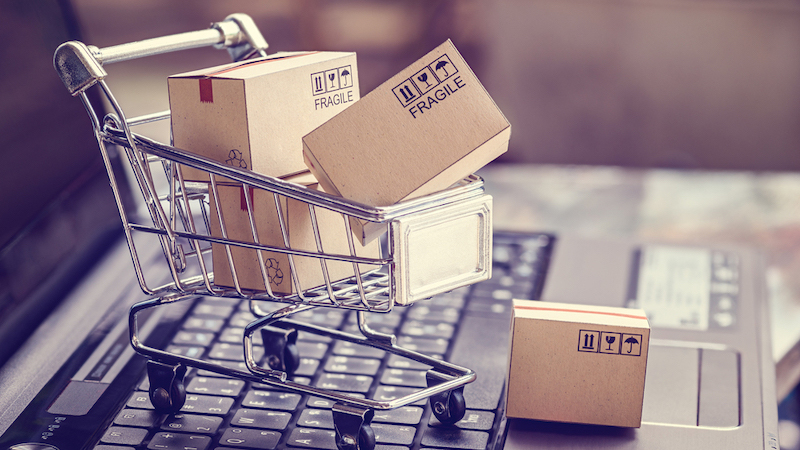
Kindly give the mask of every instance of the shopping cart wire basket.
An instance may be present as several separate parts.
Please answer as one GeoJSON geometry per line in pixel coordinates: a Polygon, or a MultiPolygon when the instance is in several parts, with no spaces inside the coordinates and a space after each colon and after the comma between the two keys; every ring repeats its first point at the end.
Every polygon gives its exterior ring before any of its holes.
{"type": "Polygon", "coordinates": [[[55,51],[54,64],[69,93],[81,99],[90,117],[120,215],[139,286],[149,298],[132,306],[129,314],[130,340],[135,350],[146,357],[152,404],[161,412],[177,412],[187,398],[183,380],[188,366],[332,400],[337,446],[342,449],[373,449],[376,438],[369,425],[375,410],[389,410],[430,398],[434,415],[446,425],[459,421],[466,411],[462,388],[477,376],[469,369],[398,346],[394,335],[377,332],[368,326],[368,313],[387,313],[396,307],[491,278],[492,198],[484,192],[483,180],[473,174],[445,191],[384,207],[370,207],[278,178],[265,176],[200,156],[131,132],[138,125],[169,119],[169,110],[128,119],[106,83],[105,64],[204,46],[226,49],[234,61],[266,56],[267,44],[249,15],[234,14],[206,29],[99,49],[73,40],[63,44],[55,51]],[[301,331],[376,348],[429,365],[426,387],[389,402],[362,398],[293,381],[291,376],[300,361],[295,339],[301,331]],[[247,372],[148,346],[142,342],[136,317],[144,310],[200,296],[225,297],[248,301],[256,319],[245,327],[242,339],[247,372]],[[317,307],[355,309],[360,336],[290,319],[291,315],[317,307]],[[249,222],[248,239],[233,239],[220,200],[220,189],[234,181],[242,192],[242,207],[249,222]],[[315,248],[293,248],[282,203],[285,198],[306,205],[315,248]],[[359,256],[349,221],[353,218],[384,230],[383,249],[379,256],[359,256]],[[260,240],[254,212],[257,198],[247,191],[266,195],[276,212],[279,242],[267,244],[260,240]],[[125,203],[112,156],[118,150],[142,196],[143,214],[125,203]],[[343,220],[345,251],[326,252],[326,237],[320,230],[318,216],[336,214],[343,220]],[[242,286],[242,263],[233,254],[244,250],[255,254],[264,289],[249,289],[242,286]],[[149,268],[141,259],[136,245],[144,240],[158,240],[164,255],[164,264],[149,268]],[[288,261],[288,293],[278,292],[270,286],[275,274],[269,255],[283,255],[288,261]],[[309,287],[297,276],[296,265],[310,259],[318,264],[323,281],[309,287]],[[202,170],[208,182],[187,182],[182,175],[182,165],[202,170]],[[213,269],[230,271],[232,286],[215,285],[213,269]],[[262,363],[255,359],[253,335],[260,332],[265,355],[262,363]],[[100,118],[104,105],[86,94],[90,88],[98,90],[112,112],[100,118]],[[352,265],[352,276],[331,276],[331,265],[352,265]],[[225,255],[220,268],[211,263],[213,247],[225,255]]]}

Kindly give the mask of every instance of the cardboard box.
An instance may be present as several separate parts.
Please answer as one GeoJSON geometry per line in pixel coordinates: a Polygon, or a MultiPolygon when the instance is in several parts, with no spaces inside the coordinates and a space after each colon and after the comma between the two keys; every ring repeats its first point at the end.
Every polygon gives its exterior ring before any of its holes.
{"type": "Polygon", "coordinates": [[[510,365],[507,383],[507,402],[506,413],[508,417],[563,422],[629,427],[640,427],[643,403],[645,376],[649,343],[649,324],[643,310],[634,309],[588,306],[514,299],[511,340],[510,365]]]}
{"type": "Polygon", "coordinates": [[[372,206],[385,206],[447,188],[488,163],[507,150],[510,133],[510,125],[452,43],[448,40],[303,138],[303,153],[307,165],[326,191],[372,206]]]}
{"type": "MultiPolygon", "coordinates": [[[[302,157],[302,136],[354,103],[360,97],[355,53],[329,52],[303,52],[299,53],[280,53],[268,57],[175,75],[168,78],[173,145],[223,163],[251,170],[265,175],[278,177],[307,170],[302,157]]],[[[193,168],[183,167],[184,178],[188,181],[209,181],[208,175],[193,168]]]]}
{"type": "MultiPolygon", "coordinates": [[[[218,185],[219,201],[229,239],[254,243],[243,185],[218,185]]],[[[287,227],[290,248],[318,253],[308,204],[281,196],[279,202],[287,227]]],[[[265,245],[285,248],[284,242],[273,194],[263,190],[247,189],[251,199],[259,242],[265,245]]],[[[328,254],[350,255],[348,239],[344,218],[341,214],[322,208],[314,208],[324,252],[328,254]]],[[[245,289],[265,291],[265,285],[256,250],[232,246],[231,251],[240,286],[245,289]]],[[[271,287],[274,293],[285,294],[296,293],[288,254],[264,251],[263,255],[271,287]]],[[[295,271],[303,291],[325,283],[319,258],[294,256],[295,271]]],[[[224,244],[212,244],[212,258],[215,276],[214,283],[221,286],[234,287],[233,279],[224,244]]],[[[339,261],[325,261],[332,282],[354,276],[355,272],[352,263],[339,261]]],[[[357,256],[379,258],[380,254],[379,241],[365,246],[355,242],[357,256]]],[[[317,182],[309,172],[284,179],[315,189],[319,188],[317,182]]],[[[212,235],[222,237],[215,198],[210,198],[212,235]]],[[[360,265],[359,269],[362,273],[374,269],[374,266],[360,265]]]]}

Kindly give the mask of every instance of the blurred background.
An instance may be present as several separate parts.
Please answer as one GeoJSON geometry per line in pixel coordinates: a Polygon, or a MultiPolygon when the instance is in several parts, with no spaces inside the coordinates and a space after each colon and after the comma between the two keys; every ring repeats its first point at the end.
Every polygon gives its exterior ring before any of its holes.
{"type": "MultiPolygon", "coordinates": [[[[0,90],[0,317],[8,317],[9,307],[39,286],[24,271],[56,272],[64,256],[74,253],[80,239],[100,222],[119,234],[119,222],[106,181],[93,185],[103,170],[89,121],[80,102],[70,97],[52,67],[53,52],[60,43],[74,38],[101,47],[203,28],[235,12],[250,14],[270,44],[270,52],[306,50],[357,51],[362,96],[450,37],[512,124],[511,148],[497,162],[611,167],[592,176],[600,177],[598,195],[588,195],[589,212],[638,204],[642,197],[640,173],[633,171],[635,189],[620,189],[622,202],[608,195],[621,179],[617,167],[686,169],[659,175],[666,180],[643,220],[633,214],[611,214],[629,232],[635,225],[652,231],[647,237],[668,237],[676,225],[664,219],[675,209],[708,225],[682,230],[697,240],[720,234],[720,228],[756,217],[773,217],[766,227],[754,229],[759,242],[779,251],[790,270],[786,279],[800,291],[795,269],[800,266],[800,234],[795,206],[800,183],[772,179],[771,189],[732,190],[710,182],[705,197],[696,194],[695,202],[673,205],[676,194],[692,188],[683,176],[696,171],[722,171],[758,187],[747,175],[777,172],[796,175],[800,168],[800,0],[260,0],[0,0],[0,90]],[[96,194],[97,215],[87,223],[48,222],[30,231],[34,245],[11,245],[43,210],[69,207],[52,200],[82,189],[96,194]],[[757,202],[761,209],[735,209],[745,198],[757,202]],[[707,205],[722,198],[725,216],[707,205]]],[[[168,109],[166,78],[172,74],[230,62],[226,51],[201,49],[108,66],[107,81],[129,117],[168,109]]],[[[542,180],[540,192],[518,192],[557,212],[580,201],[557,195],[588,183],[578,168],[573,179],[548,184],[547,169],[537,172],[542,180]]],[[[781,414],[800,422],[800,391],[795,391],[792,402],[783,403],[781,414]]],[[[165,143],[170,137],[167,123],[138,130],[165,143]]],[[[582,215],[572,221],[582,229],[603,229],[602,225],[582,215]]],[[[792,443],[783,448],[800,448],[800,427],[794,426],[792,443]]]]}
{"type": "MultiPolygon", "coordinates": [[[[234,12],[250,13],[270,44],[270,51],[341,50],[357,52],[363,95],[446,39],[452,39],[512,124],[510,151],[498,161],[698,169],[781,171],[800,169],[800,2],[785,0],[418,0],[406,1],[350,0],[332,1],[308,0],[232,1],[158,0],[3,0],[0,15],[4,43],[0,68],[5,93],[0,110],[0,152],[4,166],[25,168],[30,155],[18,149],[49,145],[41,125],[58,126],[54,98],[67,95],[52,69],[52,51],[58,43],[77,34],[87,43],[101,47],[162,35],[204,28],[234,12]],[[53,4],[75,17],[79,30],[30,30],[30,19],[54,11],[53,4]],[[22,38],[39,42],[35,50],[17,44],[22,38]]],[[[137,62],[110,65],[108,82],[130,115],[168,109],[165,78],[170,74],[228,62],[226,52],[204,49],[137,62]]],[[[86,160],[74,155],[63,162],[49,157],[39,162],[34,173],[15,171],[0,179],[1,192],[12,192],[22,177],[36,176],[56,183],[64,164],[86,164],[86,160]]],[[[18,212],[7,217],[23,217],[36,192],[26,197],[3,195],[0,210],[18,212]]],[[[59,135],[63,143],[92,141],[88,124],[85,130],[71,126],[59,135]]],[[[6,219],[0,241],[4,243],[15,230],[6,219]]]]}
{"type": "MultiPolygon", "coordinates": [[[[53,98],[66,96],[51,66],[52,50],[73,34],[98,47],[204,28],[234,12],[250,13],[270,44],[270,51],[341,50],[357,52],[363,95],[446,39],[451,38],[512,124],[510,151],[498,160],[504,162],[606,165],[632,167],[775,171],[800,170],[800,2],[784,0],[414,0],[410,1],[346,0],[197,1],[117,0],[4,0],[0,17],[6,44],[1,50],[4,97],[0,111],[1,152],[4,167],[28,167],[29,154],[19,149],[49,145],[42,125],[57,126],[59,114],[72,114],[76,111],[55,111],[53,98]],[[30,30],[30,19],[55,11],[53,4],[76,19],[78,30],[30,30]],[[38,41],[36,48],[17,45],[20,39],[38,41]]],[[[227,62],[227,52],[203,49],[136,62],[110,65],[108,82],[130,116],[167,109],[166,77],[171,74],[227,62]]],[[[87,164],[78,154],[61,161],[47,156],[35,166],[35,172],[15,171],[0,179],[1,192],[11,192],[23,177],[37,176],[57,184],[64,164],[87,164]]],[[[14,233],[10,217],[25,217],[25,208],[36,199],[35,191],[24,198],[3,194],[0,210],[10,211],[0,236],[3,243],[14,233]]],[[[58,138],[69,143],[92,141],[88,123],[85,130],[70,125],[58,138]]]]}

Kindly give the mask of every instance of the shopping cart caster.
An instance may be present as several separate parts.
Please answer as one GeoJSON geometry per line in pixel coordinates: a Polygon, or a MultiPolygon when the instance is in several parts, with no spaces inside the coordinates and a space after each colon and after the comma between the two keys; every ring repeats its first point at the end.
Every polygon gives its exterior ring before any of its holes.
{"type": "MultiPolygon", "coordinates": [[[[433,414],[442,424],[451,425],[459,421],[464,417],[466,410],[466,404],[463,393],[463,386],[455,389],[432,395],[430,399],[433,414]]],[[[426,375],[428,387],[435,386],[443,381],[442,376],[435,372],[429,371],[426,375]]]]}
{"type": "Polygon", "coordinates": [[[373,450],[376,445],[376,438],[370,424],[374,414],[373,410],[336,403],[332,408],[336,438],[336,445],[339,450],[373,450]]]}
{"type": "Polygon", "coordinates": [[[183,365],[170,365],[151,360],[147,360],[147,370],[149,382],[149,396],[152,403],[157,412],[170,413],[178,412],[184,405],[186,398],[186,389],[183,381],[187,368],[183,365]]]}
{"type": "Polygon", "coordinates": [[[297,346],[297,331],[294,329],[283,329],[270,326],[266,326],[261,329],[261,333],[265,352],[265,361],[271,369],[285,372],[291,376],[300,365],[300,355],[297,346]]]}

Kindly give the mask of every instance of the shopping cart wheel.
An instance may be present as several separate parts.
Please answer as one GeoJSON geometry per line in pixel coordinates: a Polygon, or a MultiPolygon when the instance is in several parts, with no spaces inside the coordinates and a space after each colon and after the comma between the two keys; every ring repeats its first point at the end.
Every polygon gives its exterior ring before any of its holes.
{"type": "Polygon", "coordinates": [[[173,413],[179,411],[184,405],[186,398],[186,390],[183,380],[186,373],[186,366],[182,365],[170,365],[151,360],[147,360],[147,367],[148,377],[150,386],[149,391],[149,397],[155,409],[160,412],[167,413],[173,413]]]}
{"type": "Polygon", "coordinates": [[[374,413],[371,409],[349,406],[337,402],[332,408],[336,438],[336,445],[339,450],[374,450],[376,443],[376,437],[370,425],[374,413]]]}
{"type": "MultiPolygon", "coordinates": [[[[466,404],[463,393],[463,386],[454,389],[430,396],[431,407],[435,417],[442,423],[448,425],[454,424],[464,417],[466,410],[466,404]]],[[[441,375],[430,370],[426,375],[427,385],[431,387],[441,383],[443,379],[441,375]]]]}
{"type": "Polygon", "coordinates": [[[289,375],[293,374],[300,364],[300,355],[297,346],[297,331],[294,329],[283,329],[275,327],[267,326],[261,329],[261,333],[265,352],[265,360],[271,369],[285,372],[289,375]]]}

